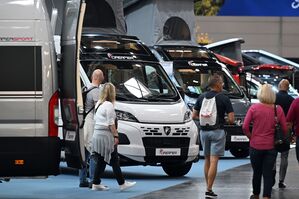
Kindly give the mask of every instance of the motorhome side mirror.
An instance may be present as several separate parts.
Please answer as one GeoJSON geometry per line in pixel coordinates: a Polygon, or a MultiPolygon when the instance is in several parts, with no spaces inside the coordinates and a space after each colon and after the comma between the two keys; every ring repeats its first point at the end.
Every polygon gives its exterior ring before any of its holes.
{"type": "Polygon", "coordinates": [[[182,87],[178,86],[176,87],[182,98],[184,99],[185,93],[182,87]]]}
{"type": "Polygon", "coordinates": [[[240,86],[240,88],[245,95],[250,99],[252,97],[248,94],[248,90],[243,86],[240,86]]]}

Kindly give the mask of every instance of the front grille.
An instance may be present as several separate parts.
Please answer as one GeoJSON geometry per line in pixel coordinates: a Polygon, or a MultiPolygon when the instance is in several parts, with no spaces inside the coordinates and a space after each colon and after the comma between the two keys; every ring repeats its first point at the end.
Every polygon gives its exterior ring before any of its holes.
{"type": "Polygon", "coordinates": [[[190,131],[190,127],[176,127],[174,128],[169,126],[159,127],[146,127],[142,126],[141,129],[144,133],[145,136],[171,136],[169,135],[176,136],[187,136],[190,131]],[[165,132],[164,127],[170,127],[170,131],[169,133],[165,132]]]}
{"type": "Polygon", "coordinates": [[[144,137],[143,139],[142,137],[143,143],[145,148],[176,148],[189,147],[190,138],[172,137],[144,137]]]}

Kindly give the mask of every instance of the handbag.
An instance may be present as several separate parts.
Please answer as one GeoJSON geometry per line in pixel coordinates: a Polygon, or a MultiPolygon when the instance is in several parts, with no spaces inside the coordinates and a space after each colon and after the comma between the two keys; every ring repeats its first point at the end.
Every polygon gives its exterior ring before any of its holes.
{"type": "Polygon", "coordinates": [[[286,136],[285,135],[282,129],[280,124],[279,123],[277,116],[277,109],[275,104],[274,108],[275,118],[275,130],[274,141],[274,145],[275,149],[279,152],[284,152],[289,150],[290,148],[290,139],[286,136]]]}

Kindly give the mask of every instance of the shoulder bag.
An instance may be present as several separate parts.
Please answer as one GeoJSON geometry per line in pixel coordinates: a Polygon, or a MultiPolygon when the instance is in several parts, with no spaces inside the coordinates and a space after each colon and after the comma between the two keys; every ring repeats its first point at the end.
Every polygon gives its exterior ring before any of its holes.
{"type": "Polygon", "coordinates": [[[274,141],[274,145],[275,149],[279,152],[284,152],[289,150],[290,148],[290,142],[288,137],[286,136],[285,135],[282,129],[280,124],[279,123],[277,116],[277,109],[275,104],[274,108],[275,118],[275,130],[274,141]]]}

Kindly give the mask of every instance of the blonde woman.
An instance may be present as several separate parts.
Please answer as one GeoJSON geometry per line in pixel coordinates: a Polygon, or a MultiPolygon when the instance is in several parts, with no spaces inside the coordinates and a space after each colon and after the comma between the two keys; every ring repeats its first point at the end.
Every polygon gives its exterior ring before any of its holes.
{"type": "MultiPolygon", "coordinates": [[[[250,157],[251,163],[253,170],[253,178],[252,182],[253,190],[253,194],[249,199],[259,199],[259,195],[261,190],[261,180],[263,175],[263,198],[267,199],[271,198],[271,193],[273,180],[272,175],[272,169],[276,160],[277,152],[274,148],[274,136],[275,120],[274,116],[275,114],[274,110],[275,106],[276,95],[272,88],[272,86],[268,84],[264,84],[259,88],[257,96],[260,102],[251,106],[248,111],[245,118],[243,126],[243,130],[246,135],[250,140],[250,157]],[[251,132],[250,130],[250,126],[251,122],[253,124],[251,132]]],[[[282,128],[285,133],[287,132],[286,120],[282,109],[279,105],[276,107],[277,111],[277,117],[280,124],[282,128]]]]}
{"type": "Polygon", "coordinates": [[[119,142],[119,138],[117,130],[115,123],[116,115],[114,108],[115,96],[115,89],[114,85],[110,83],[105,83],[103,89],[98,102],[96,105],[95,122],[94,135],[93,133],[92,144],[93,157],[95,160],[96,164],[92,187],[92,190],[104,191],[110,189],[101,183],[101,176],[104,171],[107,164],[111,165],[117,181],[119,185],[121,191],[125,190],[135,185],[136,182],[129,182],[124,179],[119,163],[119,159],[117,151],[117,146],[119,142]]]}

